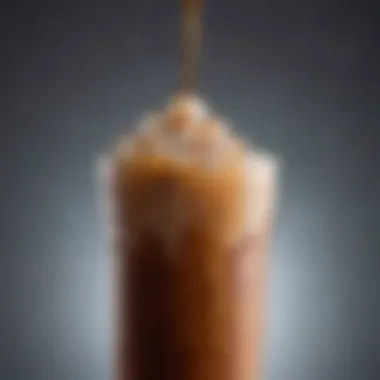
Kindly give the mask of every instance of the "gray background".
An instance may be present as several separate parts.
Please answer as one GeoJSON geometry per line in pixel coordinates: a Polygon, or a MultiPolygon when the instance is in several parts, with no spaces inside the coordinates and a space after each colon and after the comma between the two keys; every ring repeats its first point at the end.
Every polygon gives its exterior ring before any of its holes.
{"type": "MultiPolygon", "coordinates": [[[[358,379],[376,380],[380,379],[380,304],[376,292],[379,288],[379,186],[376,149],[379,119],[379,61],[375,2],[313,1],[244,1],[210,0],[207,5],[202,87],[215,106],[232,120],[239,130],[280,155],[284,161],[280,215],[272,255],[272,272],[266,380],[358,379]]],[[[111,380],[110,319],[109,282],[105,241],[97,206],[96,157],[144,111],[163,104],[178,82],[178,5],[176,0],[71,1],[45,1],[7,2],[1,6],[1,88],[4,93],[0,115],[1,193],[0,286],[1,333],[0,340],[0,380],[111,380]]]]}

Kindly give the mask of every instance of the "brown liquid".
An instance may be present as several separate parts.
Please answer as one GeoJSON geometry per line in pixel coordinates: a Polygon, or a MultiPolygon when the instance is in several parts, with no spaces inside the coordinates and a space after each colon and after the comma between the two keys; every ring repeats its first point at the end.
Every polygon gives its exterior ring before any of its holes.
{"type": "MultiPolygon", "coordinates": [[[[259,380],[265,313],[265,286],[267,270],[267,219],[247,233],[246,209],[255,203],[247,204],[247,168],[244,164],[244,154],[237,154],[233,149],[229,159],[210,171],[199,165],[199,161],[181,162],[169,155],[152,153],[152,148],[125,159],[118,159],[115,164],[115,196],[118,206],[120,284],[119,289],[120,318],[119,325],[119,380],[259,380]]],[[[255,187],[249,191],[249,197],[255,200],[255,187]]],[[[257,202],[263,201],[257,192],[257,202]]]]}

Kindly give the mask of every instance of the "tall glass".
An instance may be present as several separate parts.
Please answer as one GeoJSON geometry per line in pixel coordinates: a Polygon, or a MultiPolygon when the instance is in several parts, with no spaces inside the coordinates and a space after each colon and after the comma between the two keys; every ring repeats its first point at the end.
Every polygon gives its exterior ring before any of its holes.
{"type": "MultiPolygon", "coordinates": [[[[117,261],[118,353],[118,380],[260,380],[266,314],[266,288],[268,269],[268,244],[270,240],[276,187],[276,165],[274,159],[257,150],[241,149],[235,138],[227,136],[218,157],[218,163],[209,166],[212,148],[221,143],[219,130],[212,135],[214,120],[200,115],[197,109],[183,103],[164,112],[160,119],[144,138],[125,145],[128,154],[112,157],[108,179],[111,192],[117,261]],[[183,141],[178,140],[178,134],[191,129],[198,123],[198,136],[203,127],[207,133],[192,145],[190,162],[181,147],[177,153],[173,153],[183,141]],[[167,144],[156,144],[159,139],[167,144]],[[228,148],[232,154],[226,158],[228,148]]],[[[185,144],[196,141],[194,133],[185,144]]]]}

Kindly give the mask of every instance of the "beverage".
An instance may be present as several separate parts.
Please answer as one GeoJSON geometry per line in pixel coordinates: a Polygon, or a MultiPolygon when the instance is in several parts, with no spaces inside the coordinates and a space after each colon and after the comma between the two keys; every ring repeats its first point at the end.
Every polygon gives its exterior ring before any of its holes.
{"type": "Polygon", "coordinates": [[[273,159],[234,136],[233,132],[198,99],[192,96],[178,96],[161,112],[146,120],[122,142],[112,157],[112,197],[115,202],[118,264],[118,358],[119,380],[259,380],[265,326],[265,307],[267,267],[267,249],[273,213],[275,184],[275,165],[273,159]]]}

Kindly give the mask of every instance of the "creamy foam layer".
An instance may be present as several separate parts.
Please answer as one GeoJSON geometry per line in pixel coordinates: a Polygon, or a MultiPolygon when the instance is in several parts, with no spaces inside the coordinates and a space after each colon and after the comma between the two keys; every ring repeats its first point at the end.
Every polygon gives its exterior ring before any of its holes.
{"type": "Polygon", "coordinates": [[[187,165],[195,165],[204,168],[214,169],[219,167],[229,159],[236,159],[238,154],[242,155],[242,143],[234,136],[225,122],[213,114],[210,108],[201,100],[195,97],[175,97],[163,111],[150,114],[142,119],[137,125],[133,133],[125,137],[118,146],[116,156],[121,159],[136,159],[144,156],[169,157],[187,165]]]}
{"type": "Polygon", "coordinates": [[[273,205],[276,173],[276,163],[274,158],[252,147],[235,135],[227,123],[217,115],[199,98],[190,96],[181,96],[173,99],[164,110],[152,114],[142,119],[136,126],[135,130],[120,141],[112,159],[112,163],[118,202],[123,226],[128,226],[128,232],[134,237],[149,231],[162,237],[168,244],[175,245],[188,230],[196,228],[202,231],[203,236],[216,237],[228,245],[232,245],[245,236],[258,232],[268,216],[273,205]]]}

